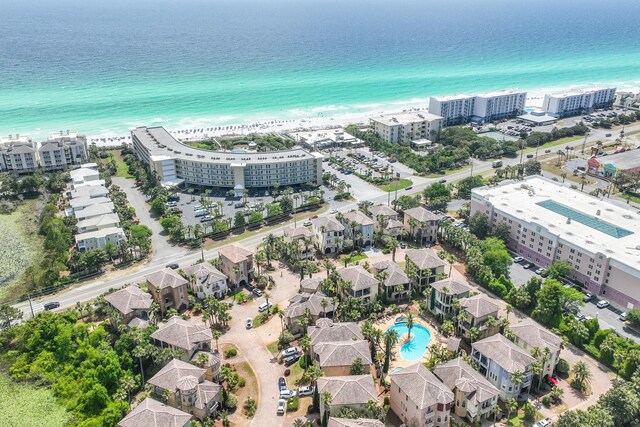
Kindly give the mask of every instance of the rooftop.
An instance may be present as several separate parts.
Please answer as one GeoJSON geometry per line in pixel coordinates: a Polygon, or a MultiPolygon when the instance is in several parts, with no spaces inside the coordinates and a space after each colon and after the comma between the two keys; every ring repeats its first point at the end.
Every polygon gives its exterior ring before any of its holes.
{"type": "Polygon", "coordinates": [[[432,249],[423,248],[421,249],[406,249],[405,252],[406,257],[410,259],[421,271],[427,268],[433,269],[446,266],[446,263],[438,257],[432,249]]]}
{"type": "Polygon", "coordinates": [[[614,90],[617,88],[610,87],[612,88],[602,87],[591,87],[589,88],[577,88],[567,91],[550,94],[548,95],[550,96],[558,98],[568,97],[575,96],[592,93],[599,91],[608,90],[614,90]]]}
{"type": "Polygon", "coordinates": [[[351,267],[343,268],[337,270],[338,274],[345,280],[351,282],[351,287],[353,291],[356,291],[370,288],[374,286],[378,286],[378,281],[367,271],[360,265],[356,265],[351,267]]]}
{"type": "Polygon", "coordinates": [[[152,160],[162,160],[171,158],[190,161],[229,163],[261,163],[265,161],[274,162],[288,162],[295,160],[323,158],[320,153],[310,153],[301,149],[296,149],[285,151],[236,153],[229,151],[224,152],[200,149],[182,143],[177,140],[162,127],[139,127],[131,131],[147,150],[152,160]]]}
{"type": "Polygon", "coordinates": [[[311,221],[315,229],[322,230],[323,226],[326,232],[337,232],[344,231],[344,226],[333,216],[328,216],[326,217],[322,216],[311,221]]]}
{"type": "Polygon", "coordinates": [[[483,402],[499,395],[499,390],[493,385],[482,375],[460,357],[437,366],[433,370],[434,374],[443,381],[446,386],[451,390],[457,389],[467,394],[467,399],[472,402],[477,403],[483,402]]]}
{"type": "Polygon", "coordinates": [[[169,268],[165,268],[161,270],[144,276],[146,281],[157,289],[173,288],[177,288],[184,285],[188,283],[183,277],[173,270],[169,268]]]}
{"type": "Polygon", "coordinates": [[[562,343],[562,339],[529,318],[519,323],[510,325],[509,328],[514,335],[533,348],[533,347],[537,347],[542,350],[547,347],[553,352],[558,351],[561,347],[562,343]]]}
{"type": "Polygon", "coordinates": [[[188,351],[192,350],[195,345],[202,342],[210,342],[213,338],[212,331],[203,324],[193,324],[188,322],[177,316],[173,316],[165,323],[159,326],[158,330],[151,334],[151,338],[188,351]]]}
{"type": "Polygon", "coordinates": [[[283,228],[284,236],[294,239],[299,238],[312,238],[313,234],[308,228],[303,226],[297,227],[288,226],[283,228]]]}
{"type": "Polygon", "coordinates": [[[195,275],[197,281],[208,284],[212,284],[219,281],[224,280],[226,281],[227,277],[208,262],[203,262],[184,268],[184,272],[189,276],[195,275]]]}
{"type": "Polygon", "coordinates": [[[503,96],[515,94],[526,94],[526,92],[521,91],[517,89],[508,89],[506,90],[496,91],[479,94],[474,95],[462,94],[443,96],[439,96],[431,97],[436,100],[442,102],[455,100],[472,98],[479,97],[486,98],[503,96]]]}
{"type": "Polygon", "coordinates": [[[356,341],[348,341],[326,342],[320,343],[313,346],[313,351],[318,358],[320,368],[349,366],[359,357],[365,366],[372,363],[370,350],[368,341],[364,340],[358,340],[356,341]]]}
{"type": "Polygon", "coordinates": [[[475,296],[467,298],[460,299],[460,306],[466,310],[471,315],[476,318],[480,318],[495,313],[499,311],[500,307],[483,294],[480,294],[475,296]]]}
{"type": "Polygon", "coordinates": [[[442,120],[443,117],[425,112],[399,112],[397,113],[391,113],[373,117],[369,120],[388,126],[405,125],[418,122],[442,120]]]}
{"type": "Polygon", "coordinates": [[[377,271],[383,271],[387,273],[387,276],[383,283],[385,287],[395,286],[400,285],[405,285],[409,284],[410,280],[406,273],[402,270],[398,264],[390,260],[388,261],[381,261],[373,265],[377,271]]]}
{"type": "Polygon", "coordinates": [[[300,284],[301,288],[308,292],[316,292],[319,290],[322,279],[322,278],[317,276],[315,277],[308,277],[302,280],[300,284]]]}
{"type": "Polygon", "coordinates": [[[367,216],[363,213],[359,211],[351,211],[344,214],[344,218],[351,222],[352,221],[362,226],[367,226],[374,225],[374,222],[367,216]]]}
{"type": "Polygon", "coordinates": [[[253,255],[253,252],[238,244],[230,244],[232,245],[225,246],[218,249],[220,256],[226,258],[233,263],[237,263],[245,261],[251,256],[253,255]]]}
{"type": "Polygon", "coordinates": [[[78,234],[75,236],[75,240],[77,243],[91,239],[97,239],[107,237],[107,236],[121,234],[124,238],[124,232],[122,228],[116,227],[108,227],[101,229],[97,230],[78,234]]]}
{"type": "Polygon", "coordinates": [[[189,424],[192,416],[188,413],[179,410],[147,397],[117,424],[121,427],[138,427],[142,426],[149,427],[182,427],[189,424]]]}
{"type": "Polygon", "coordinates": [[[409,216],[413,218],[419,222],[434,221],[439,220],[441,217],[420,206],[419,207],[408,209],[404,211],[404,214],[409,216]]]}
{"type": "Polygon", "coordinates": [[[373,206],[369,208],[369,211],[374,219],[378,217],[379,216],[387,217],[392,216],[397,216],[398,214],[396,211],[384,205],[379,205],[377,206],[373,206]]]}
{"type": "Polygon", "coordinates": [[[511,374],[517,371],[525,372],[530,365],[535,359],[528,354],[528,352],[522,349],[501,334],[497,334],[472,343],[472,351],[477,349],[481,353],[496,363],[506,371],[511,374]]]}
{"type": "Polygon", "coordinates": [[[638,168],[640,167],[640,149],[632,149],[605,157],[601,157],[595,158],[599,163],[604,164],[609,164],[614,165],[616,169],[620,169],[622,170],[638,168]]]}
{"type": "Polygon", "coordinates": [[[152,301],[151,295],[143,291],[136,285],[129,285],[129,286],[104,296],[104,299],[108,302],[115,308],[123,314],[128,314],[138,309],[148,309],[151,307],[152,301]]]}
{"type": "Polygon", "coordinates": [[[76,224],[78,229],[103,225],[110,225],[119,224],[120,220],[118,215],[114,213],[109,213],[107,214],[100,215],[79,221],[76,224]]]}
{"type": "Polygon", "coordinates": [[[180,380],[187,377],[194,377],[197,385],[198,380],[204,375],[205,370],[194,365],[174,358],[170,361],[157,373],[150,379],[149,378],[148,383],[166,390],[169,390],[173,392],[178,389],[178,384],[180,380]]]}
{"type": "Polygon", "coordinates": [[[384,423],[378,420],[374,419],[368,419],[362,418],[352,419],[342,418],[330,417],[328,421],[328,427],[384,427],[384,423]]]}
{"type": "Polygon", "coordinates": [[[443,383],[421,363],[417,363],[398,371],[390,374],[391,382],[401,389],[418,408],[422,410],[437,404],[447,404],[453,402],[454,396],[450,389],[443,383]]]}
{"type": "Polygon", "coordinates": [[[527,228],[554,235],[592,255],[601,254],[615,261],[625,264],[640,271],[640,215],[636,212],[564,186],[542,177],[529,177],[522,182],[503,181],[503,184],[495,187],[483,187],[472,190],[472,200],[483,205],[485,200],[493,204],[494,209],[525,223],[527,228]]]}
{"type": "Polygon", "coordinates": [[[294,319],[302,316],[307,308],[313,316],[324,316],[325,313],[334,311],[337,307],[337,303],[334,303],[333,299],[319,292],[312,294],[308,294],[304,293],[295,295],[290,298],[290,305],[283,311],[286,318],[294,319]],[[322,305],[323,300],[327,300],[327,305],[325,309],[322,305]]]}
{"type": "Polygon", "coordinates": [[[322,318],[317,320],[315,326],[309,326],[307,332],[309,336],[311,344],[314,345],[325,342],[349,341],[356,340],[360,340],[364,339],[358,324],[353,322],[343,322],[335,323],[330,319],[322,318]]]}
{"type": "Polygon", "coordinates": [[[317,380],[319,394],[321,395],[325,392],[329,392],[332,397],[331,405],[365,404],[370,400],[378,401],[378,394],[371,375],[355,375],[353,376],[343,376],[321,377],[317,380]]]}

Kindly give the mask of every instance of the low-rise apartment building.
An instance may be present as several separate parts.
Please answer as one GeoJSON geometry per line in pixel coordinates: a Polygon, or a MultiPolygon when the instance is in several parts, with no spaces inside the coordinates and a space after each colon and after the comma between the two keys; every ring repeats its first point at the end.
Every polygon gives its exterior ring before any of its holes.
{"type": "Polygon", "coordinates": [[[564,117],[590,113],[599,108],[607,108],[612,106],[616,97],[616,88],[612,88],[594,87],[595,88],[578,89],[562,93],[550,94],[545,94],[542,109],[552,116],[561,118],[564,117]]]}
{"type": "Polygon", "coordinates": [[[482,340],[472,343],[472,360],[478,364],[479,372],[500,391],[500,398],[504,401],[513,398],[517,398],[522,392],[530,387],[532,380],[532,372],[530,368],[535,359],[527,352],[499,333],[482,340]],[[519,372],[522,382],[514,381],[515,377],[519,372]]]}
{"type": "Polygon", "coordinates": [[[491,229],[504,221],[509,231],[508,248],[538,266],[547,267],[556,260],[564,260],[572,266],[569,278],[585,287],[588,291],[628,309],[640,306],[640,252],[639,248],[640,216],[637,212],[569,188],[542,177],[534,176],[519,182],[505,181],[496,187],[483,187],[472,190],[471,215],[479,212],[486,215],[491,229]]]}
{"type": "Polygon", "coordinates": [[[390,404],[391,408],[404,424],[409,427],[420,427],[424,426],[443,427],[449,426],[450,420],[450,412],[454,399],[454,395],[448,387],[421,363],[417,363],[390,374],[391,385],[390,390],[390,404]]]}
{"type": "Polygon", "coordinates": [[[51,134],[46,141],[42,142],[39,148],[39,154],[40,164],[43,169],[47,171],[56,170],[61,170],[80,165],[84,163],[88,157],[88,153],[86,137],[77,133],[68,131],[65,133],[61,131],[58,133],[51,134]]]}
{"type": "Polygon", "coordinates": [[[498,404],[499,390],[478,372],[460,357],[434,367],[433,372],[454,394],[453,412],[459,417],[466,418],[473,423],[479,422],[484,419],[490,419],[493,415],[492,410],[498,404]]]}
{"type": "Polygon", "coordinates": [[[111,243],[117,247],[121,241],[126,240],[126,237],[122,228],[118,227],[107,227],[81,233],[75,236],[76,248],[81,252],[85,252],[94,249],[103,249],[107,243],[111,243]]]}
{"type": "Polygon", "coordinates": [[[0,171],[18,174],[29,173],[34,172],[39,166],[37,143],[25,136],[17,135],[10,135],[7,137],[0,138],[0,171]]]}
{"type": "Polygon", "coordinates": [[[254,266],[254,256],[253,252],[238,244],[232,244],[218,249],[221,264],[220,265],[222,271],[229,279],[229,283],[236,288],[244,286],[253,280],[254,266]]]}
{"type": "Polygon", "coordinates": [[[553,372],[560,358],[560,353],[563,343],[562,338],[554,334],[531,319],[526,319],[519,323],[510,326],[514,343],[528,352],[539,360],[544,361],[543,365],[542,376],[550,376],[553,372]]]}
{"type": "Polygon", "coordinates": [[[437,234],[440,218],[439,216],[420,206],[419,207],[408,209],[404,211],[404,227],[411,237],[421,244],[425,244],[430,245],[435,243],[437,239],[437,234]]]}
{"type": "Polygon", "coordinates": [[[314,357],[325,376],[343,376],[350,375],[351,367],[356,359],[360,359],[366,372],[370,371],[372,365],[371,352],[368,340],[360,340],[358,341],[347,341],[325,342],[314,345],[313,350],[314,357]]]}
{"type": "Polygon", "coordinates": [[[145,280],[148,288],[153,298],[158,304],[162,313],[164,313],[171,308],[181,311],[188,307],[188,294],[187,289],[188,281],[173,270],[169,268],[165,268],[161,270],[145,276],[145,280]]]}
{"type": "Polygon", "coordinates": [[[162,127],[139,127],[131,131],[133,149],[138,159],[149,166],[150,170],[156,172],[161,182],[168,185],[184,183],[196,185],[230,188],[241,194],[245,188],[269,188],[277,185],[286,186],[309,183],[322,184],[322,161],[324,156],[317,152],[309,152],[298,148],[286,151],[262,152],[211,151],[198,148],[181,143],[162,127]]]}
{"type": "Polygon", "coordinates": [[[391,143],[408,145],[413,140],[427,138],[425,139],[437,140],[442,124],[443,118],[437,115],[424,112],[403,112],[397,113],[384,114],[376,117],[370,118],[370,123],[373,130],[378,136],[387,142],[391,143]]]}
{"type": "Polygon", "coordinates": [[[311,354],[314,358],[314,347],[317,345],[328,342],[351,341],[365,340],[361,332],[359,325],[354,322],[342,322],[334,323],[331,319],[325,318],[317,319],[315,326],[309,326],[307,330],[311,345],[311,354]]]}
{"type": "Polygon", "coordinates": [[[312,220],[312,228],[314,236],[314,244],[321,254],[341,254],[344,243],[345,233],[345,227],[333,216],[329,216],[327,217],[320,217],[312,220]]]}

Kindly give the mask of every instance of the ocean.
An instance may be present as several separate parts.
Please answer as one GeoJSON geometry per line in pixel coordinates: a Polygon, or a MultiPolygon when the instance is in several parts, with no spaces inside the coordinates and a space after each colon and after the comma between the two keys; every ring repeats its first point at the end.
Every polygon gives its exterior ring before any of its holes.
{"type": "Polygon", "coordinates": [[[598,0],[494,0],[487,2],[461,0],[197,0],[2,0],[0,23],[0,135],[20,133],[41,136],[57,130],[74,129],[89,135],[126,134],[129,126],[161,124],[169,128],[253,122],[270,119],[286,119],[327,116],[427,102],[428,96],[516,88],[539,91],[596,84],[613,84],[619,88],[640,86],[640,45],[637,31],[640,3],[636,0],[605,2],[598,0]]]}

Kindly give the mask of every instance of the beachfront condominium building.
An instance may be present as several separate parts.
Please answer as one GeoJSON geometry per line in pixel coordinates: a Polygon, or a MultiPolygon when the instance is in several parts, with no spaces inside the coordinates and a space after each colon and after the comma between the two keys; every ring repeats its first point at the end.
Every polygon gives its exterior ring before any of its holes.
{"type": "Polygon", "coordinates": [[[595,87],[593,88],[574,90],[562,93],[552,94],[545,94],[543,102],[543,110],[553,117],[564,117],[578,115],[592,112],[594,109],[611,107],[615,101],[616,95],[616,88],[607,88],[595,87]]]}
{"type": "Polygon", "coordinates": [[[529,177],[520,182],[504,181],[498,186],[472,189],[471,216],[478,212],[487,215],[491,229],[501,223],[505,223],[509,230],[508,246],[514,252],[539,266],[546,267],[556,260],[566,260],[572,267],[569,278],[585,287],[592,294],[599,295],[626,308],[639,307],[640,300],[640,213],[569,188],[542,177],[529,177]]]}
{"type": "Polygon", "coordinates": [[[0,138],[0,171],[5,172],[9,172],[17,174],[30,173],[35,171],[39,167],[37,144],[28,137],[19,135],[10,135],[7,137],[0,138]]]}
{"type": "Polygon", "coordinates": [[[506,90],[477,95],[460,95],[437,97],[431,97],[429,101],[429,113],[437,115],[442,117],[442,126],[456,125],[471,122],[483,123],[515,117],[523,113],[524,111],[527,93],[516,90],[506,90]]]}
{"type": "Polygon", "coordinates": [[[131,131],[134,152],[139,159],[155,172],[163,185],[178,185],[182,183],[233,189],[240,197],[245,188],[267,188],[275,186],[286,186],[309,183],[322,184],[322,165],[323,155],[316,152],[311,153],[301,149],[269,152],[237,151],[220,152],[196,148],[179,142],[162,127],[140,127],[131,131]]]}
{"type": "Polygon", "coordinates": [[[424,112],[401,112],[381,115],[370,119],[371,126],[377,135],[389,143],[404,144],[409,144],[412,140],[425,139],[437,140],[438,134],[442,126],[442,117],[424,112]]]}
{"type": "Polygon", "coordinates": [[[62,170],[75,165],[80,165],[86,161],[88,154],[86,137],[75,132],[71,132],[67,130],[66,133],[62,131],[50,135],[46,141],[42,142],[38,150],[39,152],[40,164],[43,169],[47,171],[56,170],[62,170]]]}

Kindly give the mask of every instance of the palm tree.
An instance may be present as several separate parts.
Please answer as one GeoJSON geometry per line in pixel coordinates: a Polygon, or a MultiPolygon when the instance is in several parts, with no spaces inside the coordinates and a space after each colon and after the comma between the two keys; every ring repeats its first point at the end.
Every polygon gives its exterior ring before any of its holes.
{"type": "Polygon", "coordinates": [[[450,265],[448,277],[451,277],[452,269],[453,265],[457,260],[457,258],[452,254],[448,254],[446,258],[447,261],[450,265]]]}
{"type": "Polygon", "coordinates": [[[585,362],[579,360],[573,367],[572,372],[574,376],[574,380],[581,389],[584,389],[585,382],[592,376],[589,369],[585,362]]]}
{"type": "Polygon", "coordinates": [[[516,410],[518,405],[516,400],[512,398],[508,400],[507,400],[506,404],[507,412],[507,419],[509,419],[512,412],[516,410]]]}
{"type": "Polygon", "coordinates": [[[494,424],[495,424],[497,420],[497,416],[501,413],[501,411],[500,407],[496,404],[493,408],[492,411],[494,415],[494,424]]]}
{"type": "Polygon", "coordinates": [[[265,292],[264,295],[264,297],[266,301],[267,308],[268,312],[270,294],[267,292],[265,292]]]}
{"type": "Polygon", "coordinates": [[[407,340],[408,342],[411,341],[411,331],[414,325],[414,316],[412,312],[409,312],[406,317],[406,324],[408,331],[408,335],[407,340]]]}
{"type": "Polygon", "coordinates": [[[393,329],[390,329],[385,332],[384,336],[385,342],[385,358],[383,368],[383,374],[386,374],[388,372],[393,346],[398,342],[399,338],[397,331],[393,329]]]}
{"type": "Polygon", "coordinates": [[[305,361],[305,372],[309,366],[309,359],[308,354],[310,350],[311,346],[310,337],[306,334],[300,339],[299,344],[300,346],[303,351],[303,357],[305,361]]]}
{"type": "Polygon", "coordinates": [[[510,374],[510,380],[512,384],[517,387],[521,385],[524,381],[525,380],[525,376],[523,372],[518,370],[517,370],[510,374]]]}
{"type": "Polygon", "coordinates": [[[327,299],[325,298],[324,297],[321,301],[321,304],[323,312],[323,317],[326,317],[326,309],[329,303],[327,299]]]}
{"type": "Polygon", "coordinates": [[[507,314],[506,318],[508,321],[510,313],[514,312],[513,311],[513,307],[511,305],[507,304],[505,308],[507,314]]]}
{"type": "Polygon", "coordinates": [[[298,418],[294,420],[293,425],[295,427],[303,427],[304,425],[304,421],[302,419],[298,418]]]}
{"type": "Polygon", "coordinates": [[[329,407],[332,401],[332,396],[328,391],[324,391],[326,392],[323,392],[322,397],[321,397],[323,405],[325,409],[324,414],[321,415],[323,416],[322,423],[323,427],[326,427],[328,423],[329,413],[330,412],[329,407]]]}

